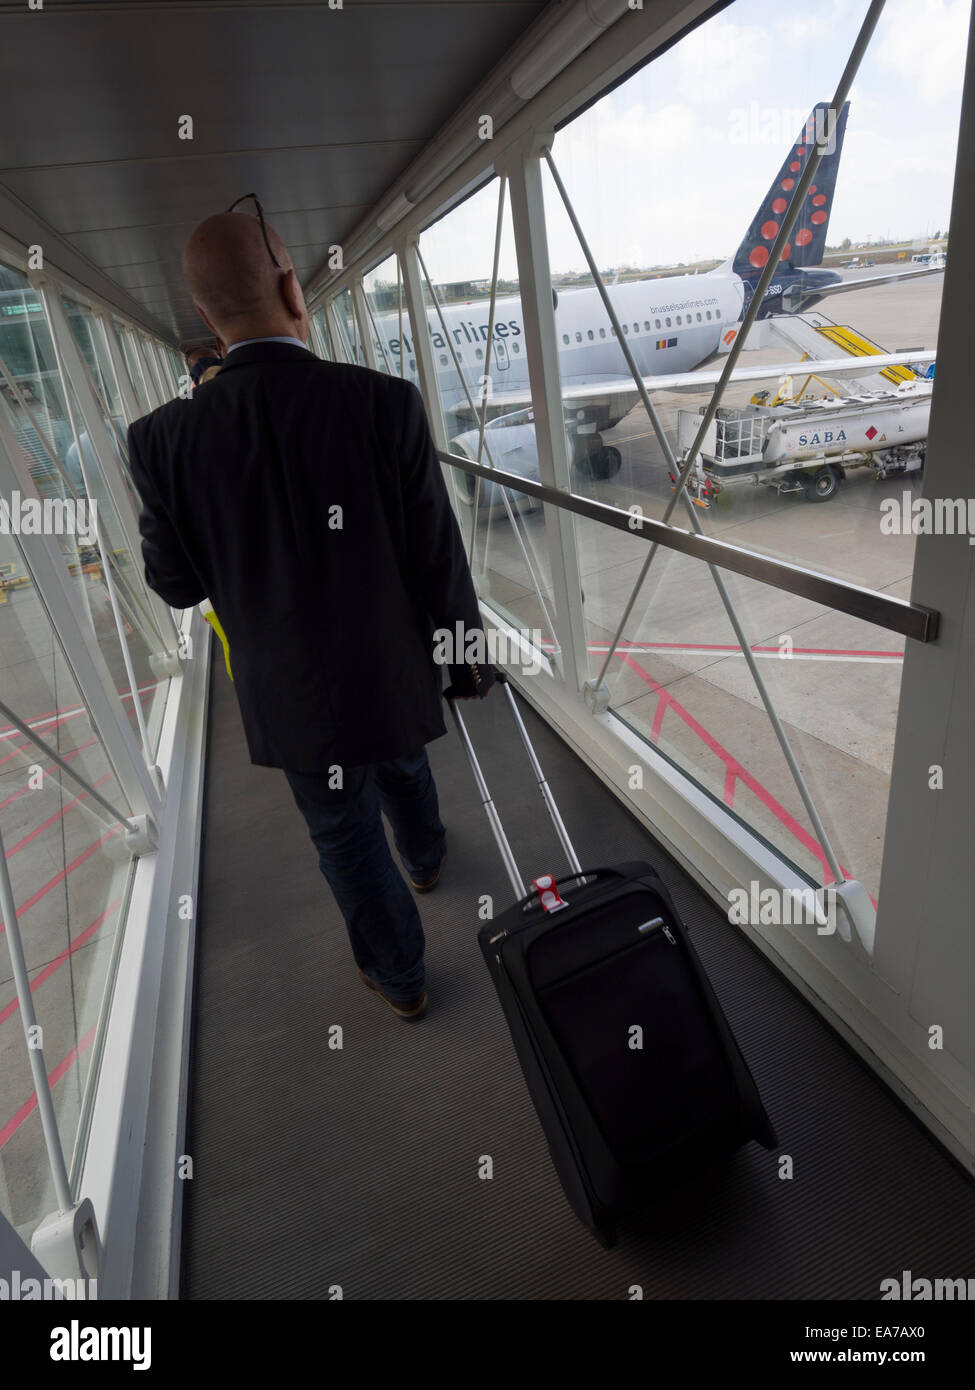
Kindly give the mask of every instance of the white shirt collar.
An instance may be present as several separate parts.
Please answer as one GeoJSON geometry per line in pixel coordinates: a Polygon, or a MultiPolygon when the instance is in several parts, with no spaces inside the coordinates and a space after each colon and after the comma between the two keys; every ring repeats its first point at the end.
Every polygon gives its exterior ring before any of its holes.
{"type": "Polygon", "coordinates": [[[230,345],[226,349],[227,354],[238,348],[264,342],[287,343],[307,350],[306,344],[292,336],[286,335],[282,336],[267,336],[241,340],[230,345]]]}

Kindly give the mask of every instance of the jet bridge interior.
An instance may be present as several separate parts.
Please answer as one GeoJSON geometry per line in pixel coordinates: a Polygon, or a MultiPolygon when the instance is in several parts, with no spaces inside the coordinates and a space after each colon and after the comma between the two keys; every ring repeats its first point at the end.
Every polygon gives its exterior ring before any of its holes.
{"type": "MultiPolygon", "coordinates": [[[[731,280],[724,227],[690,267],[612,238],[639,183],[643,148],[681,146],[681,127],[649,119],[653,82],[705,102],[701,75],[732,42],[752,43],[757,0],[711,5],[699,0],[461,0],[457,3],[50,3],[0,8],[4,76],[0,202],[0,1281],[31,1270],[100,1300],[874,1300],[902,1270],[939,1279],[975,1276],[975,857],[971,853],[975,767],[975,513],[968,462],[969,266],[960,250],[931,273],[850,292],[852,307],[758,318],[823,153],[809,143],[746,296],[731,280]],[[126,425],[190,390],[182,348],[208,339],[183,280],[180,251],[194,225],[253,189],[290,250],[305,293],[316,355],[410,378],[420,389],[477,588],[493,661],[506,670],[583,864],[648,859],[666,880],[769,1108],[780,1149],[745,1148],[703,1188],[679,1175],[609,1251],[596,1246],[566,1205],[475,939],[479,920],[511,897],[455,732],[429,746],[451,848],[440,886],[421,900],[432,1003],[425,1019],[406,1026],[361,988],[301,819],[279,770],[252,766],[222,649],[200,609],[174,610],[145,583],[126,425]],[[918,374],[937,353],[923,472],[877,482],[851,477],[823,508],[752,488],[706,510],[695,503],[693,467],[719,411],[743,407],[762,383],[781,391],[782,366],[883,356],[826,379],[848,396],[918,374]],[[632,163],[607,213],[597,167],[611,138],[632,163]],[[831,905],[826,928],[788,914],[811,891],[831,905]]],[[[470,705],[470,726],[525,877],[562,870],[561,853],[500,698],[470,705]]],[[[905,13],[863,0],[834,38],[809,100],[843,103],[905,13]]],[[[975,81],[970,53],[958,89],[950,229],[959,248],[975,215],[975,81]]],[[[762,136],[727,156],[761,161],[756,190],[783,158],[762,136]]]]}

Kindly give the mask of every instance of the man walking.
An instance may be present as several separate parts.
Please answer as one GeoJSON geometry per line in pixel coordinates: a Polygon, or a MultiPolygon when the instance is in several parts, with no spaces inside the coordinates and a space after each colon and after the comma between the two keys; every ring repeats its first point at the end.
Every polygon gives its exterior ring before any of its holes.
{"type": "MultiPolygon", "coordinates": [[[[209,218],[193,231],[184,252],[184,270],[196,307],[224,355],[220,372],[186,399],[173,400],[130,426],[128,457],[144,505],[140,520],[147,583],[175,608],[210,599],[226,632],[251,762],[284,769],[346,923],[361,978],[403,1018],[417,1018],[426,1008],[423,933],[416,904],[390,856],[379,812],[385,811],[413,888],[420,893],[436,885],[447,846],[424,744],[446,732],[432,638],[435,628],[476,632],[481,626],[476,596],[419,393],[411,383],[356,366],[323,362],[305,348],[309,327],[303,296],[286,247],[259,216],[228,213],[209,218]]],[[[456,695],[486,695],[494,672],[458,662],[447,669],[456,695]]]]}

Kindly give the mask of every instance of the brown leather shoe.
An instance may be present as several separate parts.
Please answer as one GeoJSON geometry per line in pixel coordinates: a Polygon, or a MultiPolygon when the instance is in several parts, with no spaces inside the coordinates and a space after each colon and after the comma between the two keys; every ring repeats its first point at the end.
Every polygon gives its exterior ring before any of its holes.
{"type": "Polygon", "coordinates": [[[417,1019],[425,1013],[428,1002],[428,996],[426,990],[417,998],[406,1003],[401,1004],[389,999],[375,982],[359,970],[359,977],[369,990],[377,995],[400,1017],[407,1020],[417,1019]]]}
{"type": "Polygon", "coordinates": [[[417,893],[422,893],[427,892],[434,888],[438,882],[440,877],[447,850],[445,843],[439,866],[427,876],[418,880],[411,877],[410,880],[412,886],[417,893]]]}

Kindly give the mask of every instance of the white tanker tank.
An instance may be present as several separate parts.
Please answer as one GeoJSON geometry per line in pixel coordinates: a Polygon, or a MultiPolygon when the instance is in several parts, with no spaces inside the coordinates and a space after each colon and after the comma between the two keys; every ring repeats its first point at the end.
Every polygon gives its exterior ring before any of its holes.
{"type": "MultiPolygon", "coordinates": [[[[780,491],[803,491],[809,500],[824,501],[834,495],[847,468],[869,466],[881,477],[923,468],[933,381],[919,378],[891,391],[866,393],[809,401],[719,409],[703,441],[697,468],[688,483],[693,495],[706,504],[708,496],[730,484],[750,483],[773,486],[780,491]]],[[[700,424],[700,413],[681,411],[678,415],[678,446],[681,458],[686,456],[700,424]]]]}

